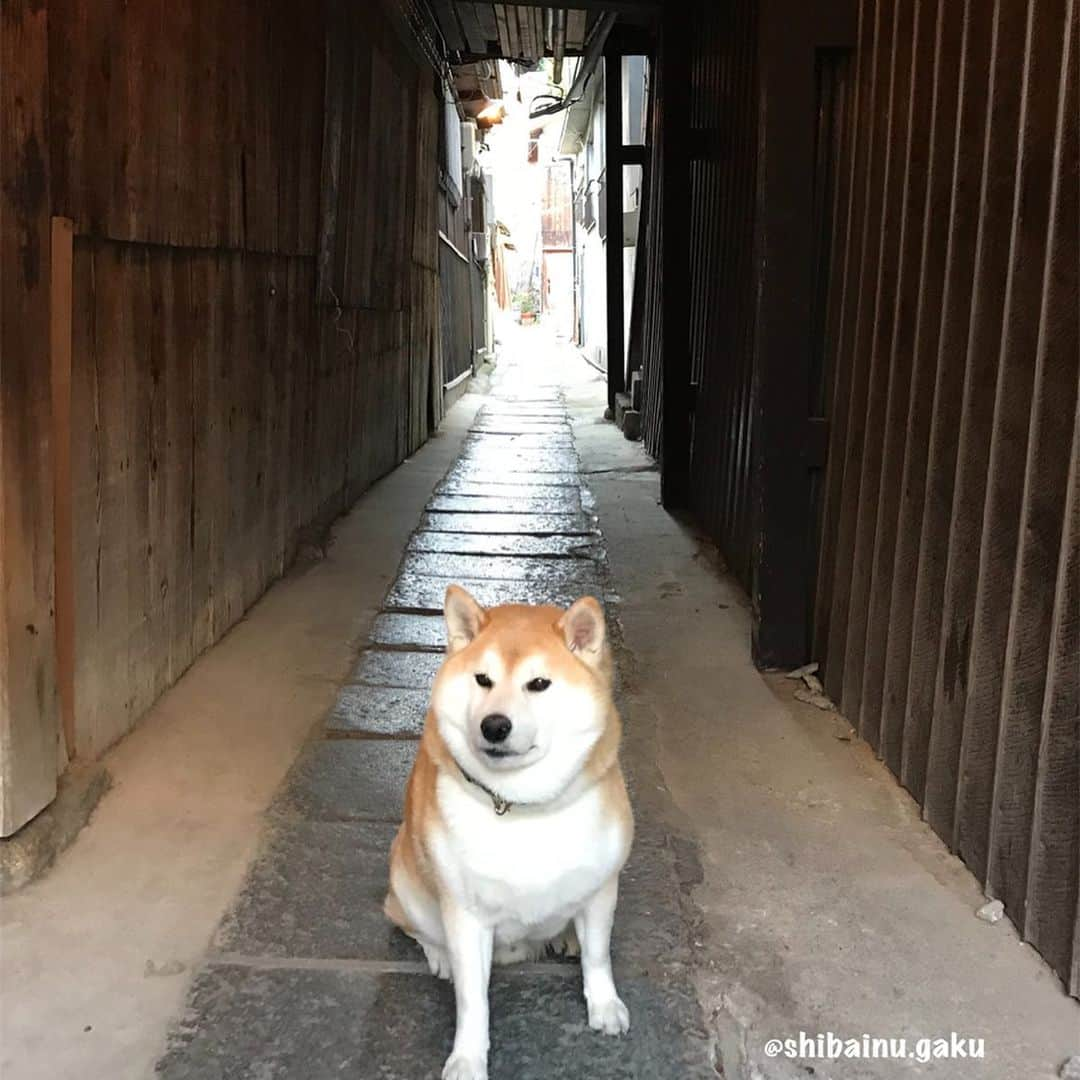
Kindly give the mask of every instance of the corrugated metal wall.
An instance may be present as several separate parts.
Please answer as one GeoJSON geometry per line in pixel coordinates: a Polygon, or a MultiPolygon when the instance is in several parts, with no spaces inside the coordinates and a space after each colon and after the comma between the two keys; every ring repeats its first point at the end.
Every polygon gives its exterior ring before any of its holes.
{"type": "Polygon", "coordinates": [[[444,378],[447,385],[472,371],[474,342],[472,285],[473,267],[465,253],[444,239],[440,239],[438,256],[440,271],[439,275],[442,354],[444,378]]]}
{"type": "Polygon", "coordinates": [[[823,662],[826,687],[846,715],[923,806],[927,821],[1004,903],[1012,919],[1072,989],[1080,995],[1080,712],[1077,409],[1080,357],[1078,302],[1078,24],[1076,0],[965,0],[862,0],[849,146],[845,157],[829,304],[837,313],[836,346],[828,358],[826,409],[831,425],[814,630],[814,658],[823,662]]]}
{"type": "Polygon", "coordinates": [[[751,468],[752,462],[751,417],[754,341],[754,246],[757,139],[757,5],[749,0],[728,3],[701,5],[697,10],[703,25],[692,37],[697,45],[691,60],[691,127],[700,157],[690,162],[691,212],[691,377],[696,390],[690,468],[690,504],[709,533],[716,539],[730,568],[749,589],[751,573],[751,468]]]}

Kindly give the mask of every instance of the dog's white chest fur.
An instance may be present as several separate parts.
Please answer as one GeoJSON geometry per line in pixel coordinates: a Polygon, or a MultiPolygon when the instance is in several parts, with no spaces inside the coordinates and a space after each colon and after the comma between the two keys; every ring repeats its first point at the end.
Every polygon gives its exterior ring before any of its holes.
{"type": "Polygon", "coordinates": [[[557,809],[516,806],[500,817],[488,796],[465,789],[455,777],[442,777],[437,788],[445,827],[434,849],[443,877],[463,903],[494,928],[497,942],[506,944],[553,935],[582,908],[582,904],[619,870],[626,857],[630,840],[626,824],[607,811],[598,789],[589,789],[573,802],[557,809]]]}

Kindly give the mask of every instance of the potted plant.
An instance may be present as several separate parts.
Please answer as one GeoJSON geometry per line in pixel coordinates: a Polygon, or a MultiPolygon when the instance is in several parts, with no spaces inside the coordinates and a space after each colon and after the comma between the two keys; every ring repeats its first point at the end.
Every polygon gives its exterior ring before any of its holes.
{"type": "Polygon", "coordinates": [[[518,299],[519,322],[524,325],[535,322],[537,315],[537,299],[534,293],[530,290],[519,292],[518,299]]]}

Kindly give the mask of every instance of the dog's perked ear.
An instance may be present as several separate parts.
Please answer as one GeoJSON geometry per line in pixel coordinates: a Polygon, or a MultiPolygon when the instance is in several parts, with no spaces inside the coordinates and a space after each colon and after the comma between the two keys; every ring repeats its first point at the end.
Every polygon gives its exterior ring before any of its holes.
{"type": "Polygon", "coordinates": [[[477,635],[486,623],[488,619],[487,613],[466,590],[456,585],[450,585],[446,592],[444,602],[444,613],[447,630],[448,652],[453,653],[465,648],[477,635]]]}
{"type": "Polygon", "coordinates": [[[597,666],[602,658],[606,631],[603,611],[595,598],[587,596],[576,601],[561,617],[558,624],[563,633],[568,648],[590,666],[597,666]]]}

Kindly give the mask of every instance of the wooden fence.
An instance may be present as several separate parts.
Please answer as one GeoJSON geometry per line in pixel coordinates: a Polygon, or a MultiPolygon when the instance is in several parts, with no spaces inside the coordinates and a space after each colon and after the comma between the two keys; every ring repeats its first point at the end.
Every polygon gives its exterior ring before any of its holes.
{"type": "Polygon", "coordinates": [[[4,427],[24,416],[25,446],[5,456],[5,484],[37,517],[5,519],[4,559],[29,591],[2,617],[20,636],[0,635],[11,680],[1,719],[5,745],[0,832],[11,832],[52,798],[58,759],[97,754],[122,735],[201,650],[219,639],[291,561],[303,536],[317,535],[369,485],[419,446],[442,413],[436,202],[438,110],[434,75],[380,5],[271,3],[115,4],[108,0],[50,0],[47,5],[4,5],[4,82],[18,91],[2,98],[0,168],[37,243],[33,275],[7,275],[25,234],[4,230],[5,305],[20,303],[28,326],[51,299],[54,324],[66,327],[50,355],[47,331],[23,343],[10,338],[14,308],[4,310],[4,427]],[[70,470],[53,480],[51,446],[70,445],[70,470]],[[57,401],[47,395],[50,358],[66,365],[57,401]],[[49,219],[69,222],[50,264],[49,219]],[[31,179],[33,199],[19,192],[31,179]]]}
{"type": "Polygon", "coordinates": [[[1078,335],[1078,20],[1075,0],[998,0],[992,5],[926,0],[864,0],[861,7],[849,144],[844,152],[830,302],[835,313],[827,382],[831,431],[816,600],[813,658],[823,662],[827,691],[920,803],[927,821],[966,862],[1067,984],[1080,996],[1080,939],[1077,932],[1080,867],[1080,650],[1080,527],[1077,413],[1080,354],[1078,335]]]}

